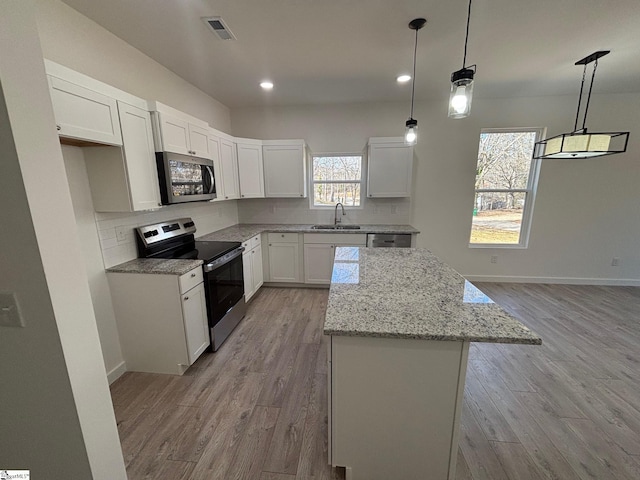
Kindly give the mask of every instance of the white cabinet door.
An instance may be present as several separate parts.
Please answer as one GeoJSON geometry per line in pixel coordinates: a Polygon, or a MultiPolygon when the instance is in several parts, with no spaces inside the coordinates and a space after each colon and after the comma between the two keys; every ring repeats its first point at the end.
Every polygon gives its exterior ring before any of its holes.
{"type": "Polygon", "coordinates": [[[192,124],[188,124],[189,136],[190,154],[198,157],[212,159],[208,141],[208,133],[206,129],[192,124]]]}
{"type": "Polygon", "coordinates": [[[367,196],[372,198],[381,197],[410,197],[411,189],[413,162],[413,147],[407,146],[400,142],[390,142],[388,143],[370,143],[369,148],[367,188],[367,196]]]}
{"type": "Polygon", "coordinates": [[[262,146],[260,145],[237,143],[237,153],[240,193],[240,198],[264,198],[264,189],[262,151],[262,146]]]}
{"type": "Polygon", "coordinates": [[[122,145],[122,140],[118,115],[116,100],[91,90],[57,78],[49,76],[50,93],[59,136],[92,142],[115,145],[122,145]]]}
{"type": "Polygon", "coordinates": [[[122,102],[117,102],[123,139],[123,146],[131,204],[131,210],[136,211],[157,208],[160,203],[157,170],[154,149],[151,121],[149,112],[122,102]]]}
{"type": "Polygon", "coordinates": [[[182,295],[182,308],[184,319],[185,334],[189,359],[189,364],[192,364],[204,351],[210,344],[206,306],[204,283],[200,284],[182,295]]]}
{"type": "Polygon", "coordinates": [[[253,263],[252,258],[251,251],[245,251],[242,256],[243,262],[243,273],[244,281],[245,297],[245,301],[247,301],[253,296],[255,289],[253,284],[254,280],[253,273],[253,263]]]}
{"type": "Polygon", "coordinates": [[[222,178],[221,176],[224,195],[222,199],[226,200],[239,198],[238,166],[235,146],[233,142],[225,139],[220,139],[220,162],[222,178]]]}
{"type": "Polygon", "coordinates": [[[257,245],[251,252],[252,258],[252,263],[253,285],[254,293],[257,292],[264,282],[263,270],[263,266],[262,251],[261,245],[257,245]]]}
{"type": "Polygon", "coordinates": [[[220,155],[220,139],[216,136],[209,134],[208,137],[208,146],[211,158],[213,162],[214,176],[216,195],[216,200],[224,200],[225,193],[222,170],[220,155]]]}
{"type": "Polygon", "coordinates": [[[307,196],[306,161],[304,153],[304,144],[298,145],[263,145],[263,152],[265,197],[291,197],[298,198],[307,196]]]}
{"type": "Polygon", "coordinates": [[[334,244],[304,244],[305,283],[322,284],[329,284],[331,280],[335,250],[334,244]]]}
{"type": "Polygon", "coordinates": [[[162,150],[179,154],[190,155],[189,125],[186,121],[164,113],[156,113],[159,117],[159,123],[162,141],[162,150]]]}
{"type": "Polygon", "coordinates": [[[299,256],[298,243],[269,243],[269,278],[271,282],[283,282],[296,283],[300,282],[299,273],[299,265],[298,260],[299,256]]]}

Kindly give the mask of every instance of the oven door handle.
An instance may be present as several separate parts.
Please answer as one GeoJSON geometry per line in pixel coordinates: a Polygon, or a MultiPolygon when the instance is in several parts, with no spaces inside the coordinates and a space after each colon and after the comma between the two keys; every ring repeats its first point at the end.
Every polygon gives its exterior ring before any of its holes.
{"type": "Polygon", "coordinates": [[[226,254],[222,257],[219,258],[208,264],[204,265],[204,272],[208,273],[214,270],[236,258],[244,253],[245,247],[241,246],[231,252],[226,254]]]}

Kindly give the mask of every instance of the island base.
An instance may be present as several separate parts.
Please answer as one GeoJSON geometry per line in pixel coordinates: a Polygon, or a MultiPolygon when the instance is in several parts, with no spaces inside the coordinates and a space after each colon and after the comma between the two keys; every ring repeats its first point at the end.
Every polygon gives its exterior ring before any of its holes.
{"type": "Polygon", "coordinates": [[[329,464],[346,468],[347,480],[386,480],[400,477],[404,480],[454,480],[457,456],[458,434],[468,356],[469,342],[342,336],[332,336],[329,345],[328,359],[329,363],[329,464]]]}

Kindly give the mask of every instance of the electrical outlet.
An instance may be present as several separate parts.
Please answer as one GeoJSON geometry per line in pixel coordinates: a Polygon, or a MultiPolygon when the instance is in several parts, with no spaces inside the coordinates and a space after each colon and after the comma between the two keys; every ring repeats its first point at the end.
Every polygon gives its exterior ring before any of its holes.
{"type": "Polygon", "coordinates": [[[127,240],[127,236],[128,232],[131,228],[132,227],[124,226],[117,226],[115,228],[117,241],[120,242],[124,242],[127,240]]]}
{"type": "Polygon", "coordinates": [[[490,261],[492,264],[496,264],[498,261],[498,257],[497,255],[493,255],[490,257],[490,261]]]}
{"type": "Polygon", "coordinates": [[[619,266],[620,264],[620,258],[618,257],[613,257],[611,264],[613,266],[619,266]]]}
{"type": "Polygon", "coordinates": [[[14,293],[1,292],[0,295],[0,326],[7,327],[24,327],[25,325],[21,316],[17,301],[14,293]]]}

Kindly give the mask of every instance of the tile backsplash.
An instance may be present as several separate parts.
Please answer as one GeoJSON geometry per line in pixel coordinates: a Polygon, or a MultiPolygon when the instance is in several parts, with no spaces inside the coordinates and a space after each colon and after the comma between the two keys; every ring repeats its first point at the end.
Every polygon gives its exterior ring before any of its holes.
{"type": "Polygon", "coordinates": [[[111,267],[138,257],[134,229],[140,226],[185,217],[192,217],[197,227],[196,237],[201,236],[238,223],[237,201],[222,201],[220,202],[208,202],[190,203],[168,206],[152,211],[128,213],[95,213],[96,226],[105,268],[111,267]]]}
{"type": "MultiPolygon", "coordinates": [[[[266,199],[245,199],[238,201],[238,215],[240,223],[284,223],[313,224],[334,223],[334,208],[322,209],[311,209],[309,203],[309,199],[266,199]]],[[[353,208],[346,207],[346,216],[342,218],[342,223],[353,224],[409,224],[411,217],[411,198],[396,198],[372,199],[366,198],[363,203],[363,207],[353,208]]]]}

